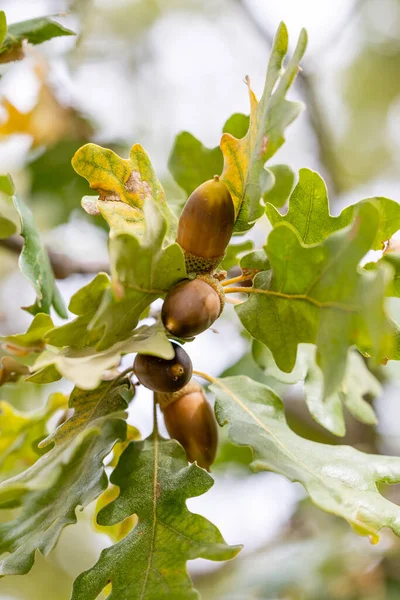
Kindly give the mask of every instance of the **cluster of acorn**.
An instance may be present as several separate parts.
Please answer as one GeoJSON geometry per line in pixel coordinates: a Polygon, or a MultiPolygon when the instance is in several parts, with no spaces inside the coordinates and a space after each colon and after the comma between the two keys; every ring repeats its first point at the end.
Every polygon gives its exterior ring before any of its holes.
{"type": "MultiPolygon", "coordinates": [[[[197,274],[195,278],[184,280],[170,290],[164,301],[161,315],[164,326],[171,335],[178,338],[191,338],[208,329],[221,313],[224,306],[224,296],[221,284],[212,273],[222,260],[233,231],[235,214],[232,198],[226,186],[216,176],[211,180],[203,183],[191,195],[186,203],[179,220],[177,240],[184,252],[188,272],[197,274]]],[[[218,429],[213,411],[207,400],[202,386],[192,379],[192,363],[187,353],[179,344],[172,342],[176,354],[172,360],[141,354],[137,355],[134,365],[135,373],[140,383],[153,391],[163,413],[167,429],[171,437],[178,440],[185,449],[190,462],[194,462],[208,470],[216,456],[218,440],[218,429]]]]}

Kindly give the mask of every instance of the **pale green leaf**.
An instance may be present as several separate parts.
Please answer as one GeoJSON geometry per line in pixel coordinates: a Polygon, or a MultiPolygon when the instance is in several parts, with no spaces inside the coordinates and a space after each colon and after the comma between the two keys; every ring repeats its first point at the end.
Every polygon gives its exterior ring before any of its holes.
{"type": "Polygon", "coordinates": [[[322,509],[346,519],[359,534],[369,536],[376,543],[379,538],[378,531],[387,526],[400,536],[400,508],[382,496],[379,491],[379,483],[400,483],[400,458],[366,454],[348,446],[333,446],[307,440],[294,433],[286,423],[282,401],[271,389],[246,377],[240,376],[215,380],[211,388],[216,397],[216,414],[220,425],[229,424],[229,435],[233,443],[252,447],[254,455],[251,467],[256,472],[266,470],[282,474],[292,481],[298,481],[303,485],[313,502],[322,509]]]}
{"type": "Polygon", "coordinates": [[[138,600],[168,599],[181,600],[195,599],[199,597],[193,586],[186,569],[186,561],[199,557],[218,561],[233,558],[239,551],[241,547],[227,545],[216,527],[203,517],[191,513],[186,506],[186,499],[204,494],[213,484],[211,477],[195,464],[188,466],[184,451],[176,441],[161,439],[155,434],[143,442],[133,442],[125,449],[110,481],[121,488],[119,497],[99,512],[98,521],[101,525],[112,525],[120,522],[133,514],[138,515],[138,524],[123,540],[102,552],[99,561],[89,570],[81,574],[75,581],[71,600],[95,600],[105,587],[111,582],[111,598],[138,600]]]}
{"type": "Polygon", "coordinates": [[[68,347],[56,352],[54,350],[48,349],[40,355],[30,370],[35,373],[53,364],[56,371],[82,389],[88,390],[96,388],[100,383],[105,372],[113,367],[118,366],[123,355],[138,352],[142,354],[149,354],[166,359],[172,359],[174,355],[173,347],[166,336],[165,330],[158,325],[152,326],[143,326],[135,330],[133,334],[125,340],[118,342],[106,350],[100,351],[94,347],[88,346],[78,350],[68,347]]]}
{"type": "MultiPolygon", "coordinates": [[[[325,398],[323,394],[323,374],[316,360],[316,346],[299,344],[295,368],[289,373],[283,373],[277,366],[269,349],[255,340],[253,346],[253,355],[255,360],[267,376],[285,384],[293,384],[302,382],[304,390],[305,400],[314,420],[335,435],[341,436],[345,434],[344,406],[358,420],[368,425],[373,425],[377,424],[377,418],[371,405],[363,398],[368,395],[372,399],[383,393],[380,383],[367,368],[363,359],[355,350],[349,352],[344,376],[336,392],[325,398]]],[[[276,390],[276,384],[270,386],[276,390]]]]}

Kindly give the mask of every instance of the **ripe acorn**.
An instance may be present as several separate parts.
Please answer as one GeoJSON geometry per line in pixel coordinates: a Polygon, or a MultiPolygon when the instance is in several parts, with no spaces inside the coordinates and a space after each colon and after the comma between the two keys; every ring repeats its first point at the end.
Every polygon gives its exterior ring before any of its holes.
{"type": "Polygon", "coordinates": [[[181,282],[171,289],[164,301],[161,314],[163,325],[173,336],[184,338],[189,338],[195,336],[209,328],[212,324],[219,316],[222,311],[224,304],[224,297],[222,289],[218,281],[209,276],[201,276],[191,280],[186,280],[181,282]]]}
{"type": "Polygon", "coordinates": [[[213,179],[205,182],[195,189],[186,202],[179,220],[177,236],[177,241],[185,253],[186,264],[188,272],[211,272],[222,260],[233,231],[235,220],[235,211],[231,195],[227,187],[219,179],[217,175],[213,179]]]}
{"type": "Polygon", "coordinates": [[[137,354],[133,365],[135,373],[140,383],[146,387],[156,392],[176,392],[186,385],[190,381],[192,374],[192,364],[190,358],[184,349],[176,343],[172,342],[175,353],[174,359],[168,360],[159,357],[142,354],[137,354]]]}
{"type": "Polygon", "coordinates": [[[156,398],[164,415],[165,424],[170,436],[180,442],[187,454],[189,462],[195,462],[204,469],[209,470],[216,457],[218,442],[218,428],[213,410],[207,400],[202,386],[192,379],[189,384],[174,394],[156,394],[156,398]]]}

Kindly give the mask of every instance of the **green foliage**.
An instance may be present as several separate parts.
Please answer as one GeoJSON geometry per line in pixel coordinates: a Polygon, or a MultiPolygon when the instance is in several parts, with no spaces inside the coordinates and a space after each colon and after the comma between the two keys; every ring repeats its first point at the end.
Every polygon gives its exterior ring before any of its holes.
{"type": "MultiPolygon", "coordinates": [[[[0,238],[18,232],[18,214],[24,243],[19,266],[36,291],[36,303],[28,310],[35,316],[26,332],[0,338],[5,356],[0,357],[0,384],[7,383],[0,407],[0,508],[5,509],[0,524],[0,575],[25,573],[32,567],[36,551],[48,555],[65,526],[76,522],[76,509],[98,499],[98,526],[109,532],[115,544],[102,552],[95,566],[77,577],[71,600],[94,600],[102,593],[112,599],[199,598],[187,572],[186,561],[200,557],[218,561],[233,558],[241,548],[228,546],[215,526],[186,507],[187,499],[203,494],[212,486],[211,476],[195,464],[189,466],[183,448],[175,441],[160,438],[156,422],[152,434],[143,442],[134,426],[127,433],[126,408],[134,392],[128,379],[134,368],[120,373],[121,357],[138,352],[170,359],[173,355],[171,342],[157,314],[152,325],[138,323],[143,316],[155,317],[149,306],[187,276],[184,255],[176,240],[177,222],[147,152],[138,144],[132,146],[128,159],[90,142],[76,150],[76,141],[62,140],[49,161],[49,150],[31,162],[33,195],[54,193],[64,200],[66,215],[89,186],[97,194],[81,199],[87,213],[102,216],[109,231],[110,276],[101,272],[73,295],[68,308],[75,318],[56,327],[49,315],[52,305],[62,317],[67,314],[54,282],[50,262],[28,207],[16,196],[10,177],[0,177],[0,238]],[[13,401],[20,391],[64,377],[75,384],[67,405],[65,395],[53,392],[45,405],[25,414],[13,401]],[[74,149],[73,168],[85,181],[73,180],[71,170],[63,179],[65,155],[74,149]],[[45,176],[50,165],[52,177],[45,176]]],[[[400,260],[388,241],[400,227],[399,204],[384,197],[368,198],[331,216],[326,187],[319,175],[303,168],[293,192],[295,174],[288,165],[265,166],[284,142],[285,129],[299,114],[303,105],[286,99],[306,48],[307,35],[302,31],[292,57],[284,64],[288,51],[288,33],[281,23],[274,41],[261,98],[258,102],[248,80],[250,116],[234,113],[224,125],[220,146],[209,149],[186,131],[177,136],[168,165],[178,185],[188,194],[218,173],[230,190],[236,210],[235,233],[242,234],[266,213],[273,228],[261,249],[249,240],[229,245],[220,269],[234,269],[231,282],[223,282],[225,294],[248,294],[235,309],[247,332],[248,350],[221,380],[205,375],[216,398],[215,410],[220,426],[228,423],[217,464],[239,463],[256,471],[272,470],[302,484],[315,505],[348,521],[357,532],[377,542],[380,529],[387,526],[400,536],[400,509],[380,494],[381,483],[400,483],[400,458],[365,454],[348,446],[331,445],[296,435],[286,422],[283,405],[278,395],[296,383],[302,389],[310,414],[325,430],[318,439],[345,435],[344,409],[364,424],[376,425],[376,415],[369,401],[380,394],[382,387],[367,367],[369,357],[375,366],[400,357],[400,332],[386,313],[386,296],[400,296],[399,278],[400,260]],[[361,267],[367,252],[386,248],[381,260],[361,267]],[[246,279],[253,287],[235,287],[246,279]],[[279,211],[290,199],[286,215],[279,211]],[[240,267],[244,277],[234,278],[240,267]]],[[[0,12],[0,56],[19,58],[22,38],[34,43],[70,33],[48,19],[37,19],[10,27],[6,38],[5,14],[0,12]],[[15,46],[7,44],[14,26],[15,46]]]]}
{"type": "Polygon", "coordinates": [[[69,407],[74,410],[73,415],[41,443],[40,447],[47,448],[47,452],[25,471],[0,483],[0,507],[22,507],[18,515],[13,520],[0,524],[0,553],[9,552],[0,562],[0,575],[26,573],[32,568],[36,549],[46,556],[55,545],[62,530],[67,525],[76,522],[75,509],[79,506],[84,507],[99,496],[107,486],[108,481],[104,469],[103,461],[118,440],[125,439],[126,425],[122,418],[131,394],[125,384],[117,385],[113,382],[104,382],[95,391],[87,392],[74,388],[69,401],[69,407]]]}
{"type": "Polygon", "coordinates": [[[107,584],[111,583],[112,593],[110,597],[149,600],[156,598],[192,599],[199,598],[186,571],[186,561],[200,557],[218,561],[233,558],[240,550],[240,546],[229,547],[224,541],[218,529],[203,517],[191,513],[186,507],[187,498],[202,495],[212,486],[212,478],[195,464],[188,466],[185,454],[177,442],[160,438],[156,432],[144,442],[133,442],[125,449],[110,481],[120,487],[120,496],[99,512],[97,521],[102,525],[112,525],[120,522],[133,514],[138,514],[138,525],[119,543],[103,551],[97,564],[91,569],[80,575],[74,585],[72,600],[95,600],[107,584]]]}
{"type": "Polygon", "coordinates": [[[275,226],[280,223],[290,223],[298,232],[302,242],[306,244],[315,244],[324,241],[328,236],[352,223],[357,212],[364,203],[372,203],[378,212],[376,220],[378,224],[375,238],[370,249],[381,250],[385,241],[390,239],[393,234],[400,229],[400,206],[397,202],[383,197],[369,198],[347,208],[337,217],[332,217],[329,213],[329,203],[325,183],[318,174],[308,169],[301,169],[299,175],[299,181],[290,197],[288,213],[283,216],[270,204],[266,206],[266,212],[271,224],[275,226]]]}
{"type": "Polygon", "coordinates": [[[272,187],[265,191],[263,197],[264,201],[269,203],[278,208],[283,207],[286,203],[291,193],[295,179],[295,175],[292,169],[287,165],[282,164],[269,167],[268,171],[273,175],[273,180],[272,187]]]}
{"type": "Polygon", "coordinates": [[[0,62],[6,62],[18,59],[23,57],[22,44],[25,40],[34,45],[40,44],[55,37],[76,35],[76,34],[48,17],[42,17],[19,22],[12,24],[7,27],[6,17],[4,11],[0,11],[0,62]]]}
{"type": "Polygon", "coordinates": [[[375,455],[368,455],[348,446],[332,446],[310,441],[295,434],[287,425],[282,402],[271,389],[244,376],[216,379],[211,388],[216,397],[216,415],[221,427],[228,422],[230,438],[234,444],[252,447],[254,454],[251,468],[256,472],[267,470],[283,474],[291,480],[301,482],[314,503],[325,511],[344,517],[360,535],[367,535],[376,543],[379,538],[378,532],[383,527],[390,527],[395,533],[400,534],[399,524],[400,508],[382,496],[377,488],[380,483],[400,483],[400,458],[375,455]]]}
{"type": "Polygon", "coordinates": [[[189,195],[201,184],[205,181],[212,179],[214,175],[218,175],[222,172],[223,164],[223,158],[219,147],[208,149],[198,140],[194,136],[187,132],[182,132],[176,138],[168,163],[169,169],[175,180],[186,192],[189,195]]]}
{"type": "Polygon", "coordinates": [[[392,330],[384,310],[385,290],[391,274],[382,266],[374,273],[360,272],[358,268],[359,262],[372,246],[377,235],[378,213],[372,202],[361,205],[353,225],[332,235],[319,245],[309,246],[302,245],[298,235],[291,225],[283,223],[274,229],[269,236],[265,250],[270,262],[271,270],[262,272],[255,276],[253,292],[245,303],[238,306],[236,310],[243,324],[253,337],[269,347],[279,368],[289,373],[295,365],[298,343],[315,343],[317,347],[317,359],[324,375],[324,398],[335,392],[343,377],[346,366],[348,348],[354,344],[363,352],[375,357],[376,362],[384,362],[393,350],[392,330]]]}

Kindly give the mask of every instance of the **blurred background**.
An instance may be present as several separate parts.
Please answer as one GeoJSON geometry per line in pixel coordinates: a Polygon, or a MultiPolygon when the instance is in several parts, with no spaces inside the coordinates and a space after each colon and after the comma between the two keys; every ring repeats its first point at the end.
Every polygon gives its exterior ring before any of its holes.
{"type": "MultiPolygon", "coordinates": [[[[27,50],[25,60],[0,66],[0,172],[10,171],[22,196],[31,206],[49,249],[71,268],[59,271],[59,286],[66,300],[107,264],[107,233],[103,223],[87,216],[80,206],[81,197],[90,192],[87,182],[75,174],[69,162],[76,149],[89,140],[107,146],[126,157],[132,144],[138,142],[147,150],[171,202],[178,204],[185,198],[167,170],[168,157],[176,134],[186,129],[211,148],[218,145],[223,124],[233,112],[248,113],[248,97],[244,77],[249,74],[255,92],[261,94],[272,37],[281,19],[288,25],[292,49],[302,26],[309,31],[309,47],[291,97],[302,100],[308,108],[287,131],[287,140],[272,162],[318,170],[327,182],[333,215],[357,200],[376,195],[398,199],[400,180],[400,0],[337,0],[329,3],[311,0],[0,0],[9,22],[54,14],[59,22],[77,32],[77,37],[59,38],[27,50]]],[[[378,547],[355,535],[346,523],[320,512],[305,499],[302,488],[272,473],[251,474],[247,468],[250,457],[246,450],[237,451],[226,442],[223,431],[220,451],[214,470],[215,484],[207,495],[188,501],[189,508],[206,516],[219,527],[228,543],[246,545],[239,558],[225,565],[198,560],[188,564],[196,585],[205,599],[378,600],[400,598],[400,543],[384,531],[378,547]]],[[[64,530],[56,550],[46,559],[39,555],[30,575],[0,579],[0,600],[67,600],[76,574],[94,563],[101,549],[112,542],[106,532],[94,532],[93,523],[94,506],[79,514],[79,523],[64,530]]],[[[214,375],[244,373],[262,381],[265,377],[252,362],[247,341],[230,306],[215,326],[187,347],[196,368],[214,375]]],[[[400,453],[400,424],[398,404],[400,368],[394,364],[377,375],[383,383],[383,394],[374,403],[380,419],[378,428],[366,427],[348,417],[345,441],[367,452],[400,453]]],[[[24,332],[31,318],[18,307],[31,304],[33,293],[16,268],[18,253],[0,244],[0,333],[24,332]]],[[[289,424],[299,433],[325,443],[343,443],[312,421],[303,401],[301,387],[281,387],[289,424]]],[[[2,387],[0,397],[27,411],[45,400],[51,386],[18,385],[2,387]]],[[[151,429],[151,401],[142,389],[131,405],[130,421],[145,437],[151,429]]],[[[263,222],[250,235],[262,243],[269,226],[263,222]]],[[[389,492],[396,503],[400,495],[395,485],[389,492]]],[[[60,382],[55,388],[69,390],[68,382],[60,382]]],[[[397,299],[391,308],[398,313],[397,299]]]]}

